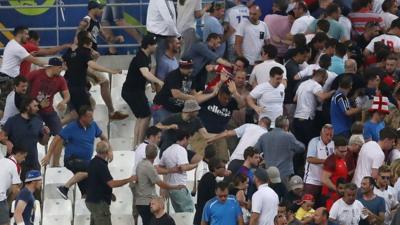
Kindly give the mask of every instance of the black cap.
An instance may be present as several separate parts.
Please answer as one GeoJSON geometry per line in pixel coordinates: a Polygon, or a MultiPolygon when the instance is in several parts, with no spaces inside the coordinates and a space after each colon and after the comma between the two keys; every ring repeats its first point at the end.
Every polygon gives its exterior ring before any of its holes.
{"type": "Polygon", "coordinates": [[[143,37],[141,45],[144,46],[153,45],[157,44],[157,39],[154,35],[148,34],[143,37]]]}
{"type": "Polygon", "coordinates": [[[88,2],[88,10],[89,10],[93,9],[98,8],[100,9],[104,7],[105,5],[96,1],[92,1],[94,0],[88,2]]]}
{"type": "Polygon", "coordinates": [[[48,62],[48,65],[53,66],[62,66],[63,64],[63,63],[60,58],[54,57],[52,58],[50,58],[48,62]]]}

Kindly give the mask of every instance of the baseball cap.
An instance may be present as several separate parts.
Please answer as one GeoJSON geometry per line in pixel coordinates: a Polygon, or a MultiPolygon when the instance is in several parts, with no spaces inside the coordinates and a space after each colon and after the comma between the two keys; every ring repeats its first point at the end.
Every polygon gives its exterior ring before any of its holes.
{"type": "Polygon", "coordinates": [[[186,112],[187,113],[192,112],[199,111],[201,108],[198,103],[197,101],[193,100],[186,100],[184,103],[184,109],[183,107],[182,112],[186,112]]]}
{"type": "Polygon", "coordinates": [[[314,202],[315,200],[313,195],[309,194],[304,194],[302,198],[302,202],[307,201],[314,202]]]}
{"type": "Polygon", "coordinates": [[[360,146],[362,146],[365,142],[365,141],[363,137],[363,135],[360,135],[356,134],[358,135],[353,135],[351,136],[349,141],[349,145],[356,144],[360,146]]]}
{"type": "Polygon", "coordinates": [[[26,173],[26,175],[25,182],[29,182],[38,180],[42,180],[41,172],[37,170],[31,170],[26,173]]]}
{"type": "Polygon", "coordinates": [[[189,69],[193,67],[193,61],[191,59],[183,58],[179,61],[179,67],[185,69],[189,69]]]}
{"type": "Polygon", "coordinates": [[[268,175],[265,169],[259,168],[258,167],[254,173],[254,176],[258,178],[260,180],[266,182],[268,181],[268,175]]]}
{"type": "Polygon", "coordinates": [[[303,181],[301,177],[297,175],[296,175],[292,177],[291,177],[289,181],[288,186],[289,191],[291,191],[299,188],[303,188],[304,186],[304,185],[303,181]]]}
{"type": "Polygon", "coordinates": [[[52,58],[50,58],[48,62],[48,65],[51,66],[62,66],[63,64],[63,63],[60,58],[54,57],[52,58]]]}
{"type": "Polygon", "coordinates": [[[157,41],[155,36],[151,34],[148,34],[143,37],[141,45],[144,46],[153,45],[157,44],[157,41]]]}
{"type": "Polygon", "coordinates": [[[96,1],[89,1],[88,4],[88,8],[87,6],[88,10],[89,10],[93,9],[98,8],[100,9],[104,7],[105,5],[96,1]]]}
{"type": "Polygon", "coordinates": [[[280,172],[278,168],[273,166],[272,166],[270,167],[269,167],[266,171],[268,175],[269,179],[271,182],[272,183],[281,183],[280,172]]]}

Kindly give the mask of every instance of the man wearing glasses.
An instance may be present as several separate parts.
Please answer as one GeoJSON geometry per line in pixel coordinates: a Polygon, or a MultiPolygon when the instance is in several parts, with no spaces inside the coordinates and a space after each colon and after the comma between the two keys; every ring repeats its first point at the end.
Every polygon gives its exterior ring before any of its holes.
{"type": "Polygon", "coordinates": [[[392,222],[393,216],[396,212],[399,203],[397,199],[397,195],[396,191],[393,187],[388,184],[390,184],[390,180],[391,172],[390,166],[386,165],[382,165],[378,170],[378,175],[376,179],[376,188],[374,188],[374,192],[377,196],[381,197],[385,200],[386,210],[385,216],[385,220],[384,224],[388,225],[392,222]]]}

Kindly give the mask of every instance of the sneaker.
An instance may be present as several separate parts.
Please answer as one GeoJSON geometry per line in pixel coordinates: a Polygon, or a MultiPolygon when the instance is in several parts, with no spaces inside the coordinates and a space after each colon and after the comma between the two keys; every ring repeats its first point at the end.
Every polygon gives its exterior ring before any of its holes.
{"type": "Polygon", "coordinates": [[[121,120],[125,119],[130,115],[121,112],[119,111],[115,111],[114,113],[110,115],[110,119],[113,120],[121,120]]]}
{"type": "Polygon", "coordinates": [[[68,199],[68,194],[69,188],[68,188],[64,186],[58,186],[57,189],[58,193],[66,200],[68,199]]]}

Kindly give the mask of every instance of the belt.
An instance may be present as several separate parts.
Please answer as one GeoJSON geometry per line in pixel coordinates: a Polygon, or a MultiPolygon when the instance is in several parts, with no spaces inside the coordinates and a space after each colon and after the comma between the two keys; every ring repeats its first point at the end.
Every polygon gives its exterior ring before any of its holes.
{"type": "Polygon", "coordinates": [[[158,39],[165,39],[170,37],[174,37],[175,36],[161,35],[150,32],[147,33],[154,36],[158,39]]]}

